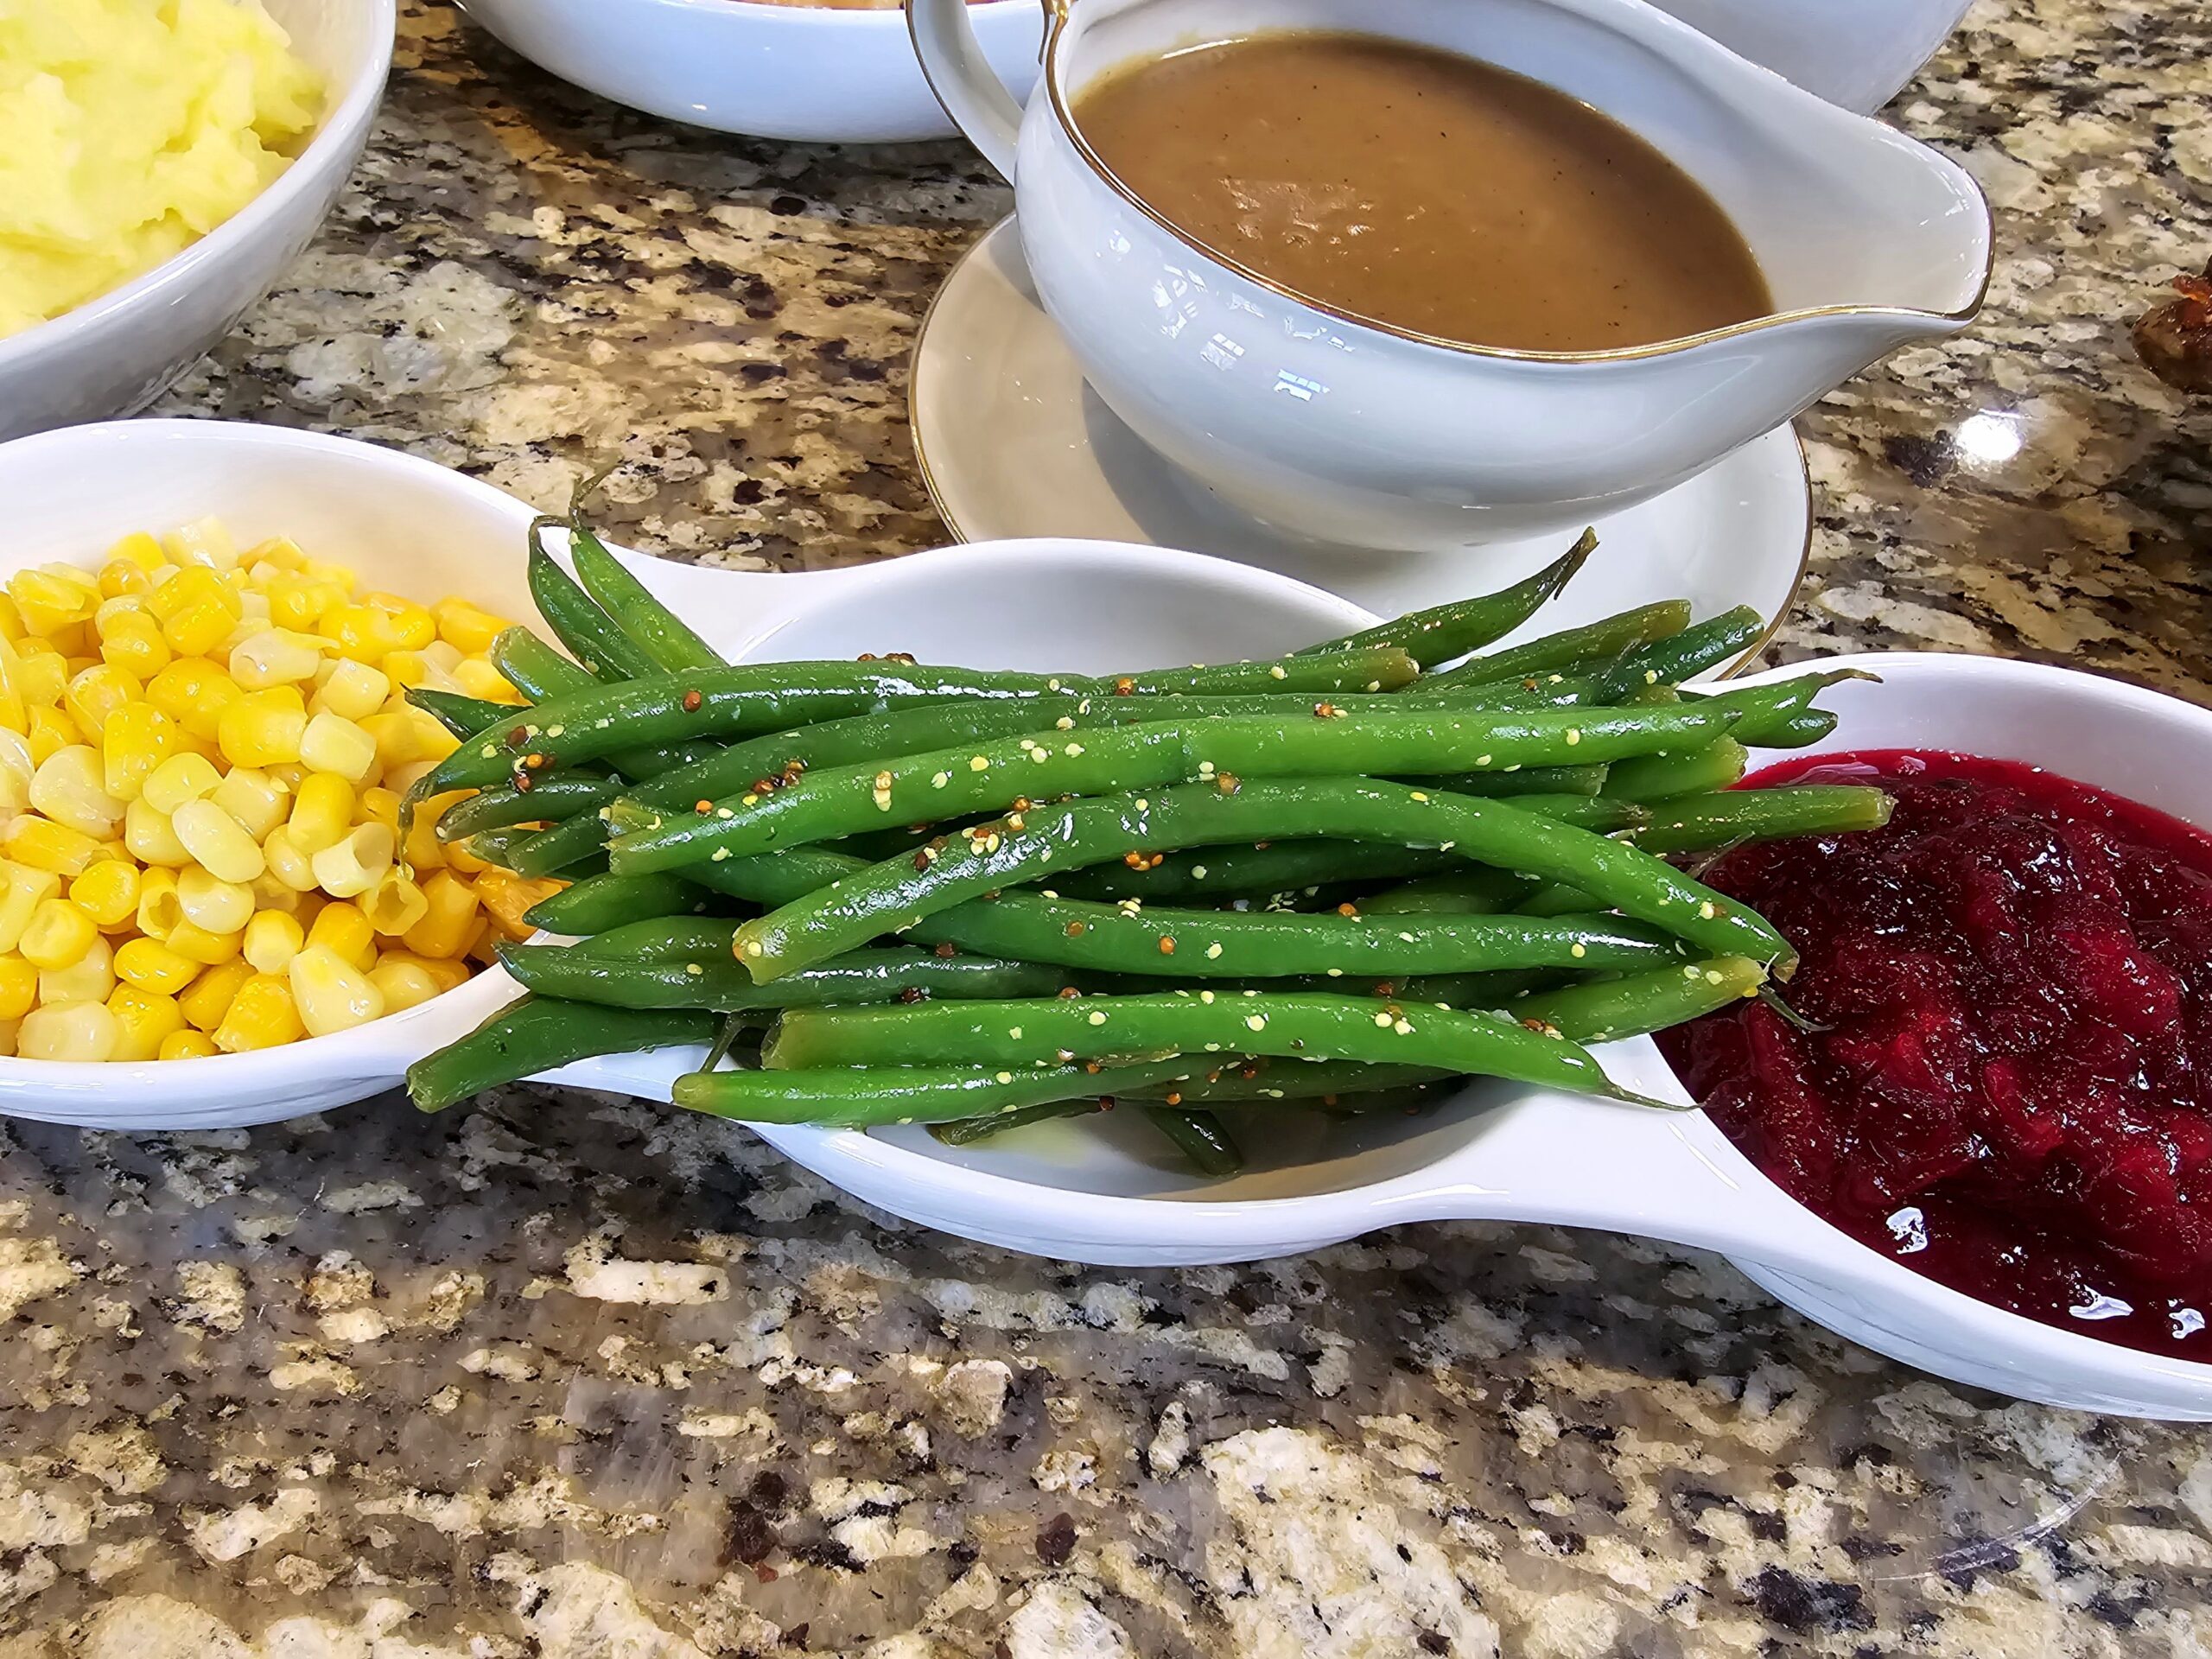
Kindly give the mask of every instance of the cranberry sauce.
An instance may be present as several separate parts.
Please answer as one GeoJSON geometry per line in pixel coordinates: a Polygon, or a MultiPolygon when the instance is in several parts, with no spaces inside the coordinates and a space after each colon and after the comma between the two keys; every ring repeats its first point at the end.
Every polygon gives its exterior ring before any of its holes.
{"type": "Polygon", "coordinates": [[[1704,879],[1753,906],[1800,946],[1803,963],[1782,995],[1814,1030],[1799,1030],[1764,1003],[1748,1002],[1661,1036],[1667,1058],[1734,1142],[1785,1190],[1837,1226],[1934,1280],[2042,1322],[2145,1351],[2212,1362],[2212,837],[2165,815],[2024,765],[1940,753],[1870,752],[1785,762],[1746,781],[1878,783],[1897,797],[1896,814],[1881,830],[1745,847],[1719,859],[1704,879]]]}

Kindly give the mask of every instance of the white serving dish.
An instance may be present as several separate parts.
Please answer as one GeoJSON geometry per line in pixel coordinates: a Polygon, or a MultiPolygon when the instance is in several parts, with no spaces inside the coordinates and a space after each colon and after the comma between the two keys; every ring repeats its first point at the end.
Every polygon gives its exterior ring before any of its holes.
{"type": "Polygon", "coordinates": [[[1972,0],[1661,0],[1654,3],[1741,55],[1775,71],[1808,92],[1848,110],[1868,114],[1885,105],[1913,79],[1958,25],[1972,0]]]}
{"type": "MultiPolygon", "coordinates": [[[[461,0],[467,13],[512,50],[550,73],[604,98],[658,117],[716,130],[784,140],[826,143],[904,142],[950,137],[956,130],[920,73],[901,10],[851,10],[759,3],[757,0],[461,0]]],[[[977,35],[997,72],[1026,88],[1036,73],[1043,13],[1035,0],[988,0],[974,7],[977,35]]]]}
{"type": "Polygon", "coordinates": [[[267,293],[308,244],[340,193],[361,152],[389,68],[396,26],[394,0],[264,0],[268,11],[290,35],[294,48],[327,79],[327,109],[321,124],[291,163],[257,197],[210,233],[131,282],[48,321],[0,340],[0,441],[74,422],[130,414],[152,400],[228,331],[244,312],[267,293]]]}
{"type": "Polygon", "coordinates": [[[1087,0],[1057,13],[1038,86],[1024,109],[992,77],[957,0],[912,0],[916,42],[933,84],[971,139],[1014,185],[1022,250],[1038,295],[1101,401],[1140,438],[1236,510],[1291,534],[1351,549],[1435,552],[1580,525],[1677,486],[1902,346],[1957,334],[1978,311],[1991,267],[1990,217],[1977,185],[1955,162],[1893,130],[1827,105],[1639,0],[1087,0]],[[1202,247],[1119,181],[1084,137],[1071,111],[1085,87],[1122,64],[1252,29],[1357,29],[1470,55],[1545,83],[1622,122],[1703,185],[1741,232],[1768,278],[1773,313],[1681,339],[1583,353],[1507,349],[1440,339],[1357,316],[1202,247]]]}

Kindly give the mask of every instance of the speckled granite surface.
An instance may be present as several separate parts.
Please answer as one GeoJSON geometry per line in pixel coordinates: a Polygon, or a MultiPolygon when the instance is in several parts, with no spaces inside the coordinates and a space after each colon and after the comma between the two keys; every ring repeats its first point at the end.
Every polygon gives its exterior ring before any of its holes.
{"type": "MultiPolygon", "coordinates": [[[[962,1245],[855,1209],[742,1134],[606,1100],[514,1090],[480,1112],[424,1122],[392,1101],[272,1131],[133,1141],[14,1126],[0,1154],[0,1659],[494,1656],[645,1659],[810,1651],[864,1656],[2198,1656],[2212,1649],[2212,1435],[2086,1419],[1963,1395],[1883,1363],[1783,1313],[1726,1267],[1612,1240],[1527,1230],[1421,1227],[1294,1262],[1181,1274],[1077,1271],[962,1245]]],[[[345,429],[465,467],[543,502],[616,448],[627,535],[681,555],[815,565],[918,547],[937,535],[903,433],[903,354],[935,278],[1005,199],[957,148],[848,155],[718,139],[626,117],[535,76],[438,7],[408,10],[399,72],[369,160],[317,249],[164,408],[345,429]]],[[[2126,354],[2125,321],[2212,244],[2212,23],[2184,7],[2050,0],[1987,4],[1894,114],[1973,165],[1998,206],[2001,256],[1988,315],[1965,340],[1907,357],[1833,399],[1806,423],[1820,493],[1815,582],[1783,649],[1910,641],[2075,658],[2202,696],[2211,668],[2202,560],[2212,546],[2212,404],[2188,410],[2126,354]]]]}

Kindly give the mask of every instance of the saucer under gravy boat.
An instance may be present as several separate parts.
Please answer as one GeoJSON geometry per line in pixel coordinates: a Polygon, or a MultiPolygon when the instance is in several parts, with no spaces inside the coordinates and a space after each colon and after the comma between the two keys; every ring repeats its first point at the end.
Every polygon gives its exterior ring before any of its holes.
{"type": "Polygon", "coordinates": [[[1926,146],[1821,101],[1638,0],[1077,0],[1056,4],[1037,92],[1024,111],[988,67],[961,0],[912,0],[909,27],[934,89],[970,139],[1014,184],[1023,250],[1039,295],[1103,401],[1138,435],[1239,510],[1300,537],[1346,546],[1428,551],[1576,526],[1676,486],[1902,346],[1958,333],[1977,313],[1991,268],[1989,210],[1969,175],[1926,146]],[[1082,136],[1071,111],[1078,93],[1120,65],[1261,30],[1357,30],[1474,57],[1550,86],[1611,118],[1657,149],[1709,194],[1751,247],[1777,302],[1773,314],[1685,338],[1608,350],[1564,353],[1503,349],[1427,337],[1323,306],[1201,247],[1114,179],[1082,136]]]}

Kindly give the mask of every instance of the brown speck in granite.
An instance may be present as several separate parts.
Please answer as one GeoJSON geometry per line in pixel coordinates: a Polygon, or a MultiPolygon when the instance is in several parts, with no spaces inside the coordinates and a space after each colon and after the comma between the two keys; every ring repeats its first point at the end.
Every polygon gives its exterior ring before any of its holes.
{"type": "MultiPolygon", "coordinates": [[[[1789,1316],[1725,1262],[1636,1241],[1535,1227],[1412,1226],[1280,1262],[1182,1270],[1080,1269],[962,1243],[846,1201],[740,1128],[603,1096],[521,1087],[431,1119],[393,1097],[270,1128],[133,1138],[8,1124],[0,1155],[0,1658],[723,1659],[805,1649],[866,1659],[1738,1659],[1752,1655],[2109,1659],[2212,1651],[2212,1442],[2202,1430],[2085,1419],[1943,1386],[1789,1316]]],[[[907,552],[940,540],[906,438],[903,362],[930,293],[1008,198],[963,145],[820,149],[717,136],[632,116],[537,73],[447,5],[407,3],[391,86],[363,165],[317,242],[158,411],[344,431],[455,466],[556,511],[580,477],[619,460],[598,506],[620,538],[682,560],[799,569],[907,552]]],[[[1992,195],[1999,263],[1982,321],[1853,383],[1802,418],[1817,499],[1811,583],[1775,655],[1910,645],[2068,660],[2202,698],[2212,678],[2212,404],[2166,386],[2135,358],[2129,322],[2212,244],[2211,18],[2138,0],[1989,0],[1886,119],[1959,156],[1992,195]]]]}

